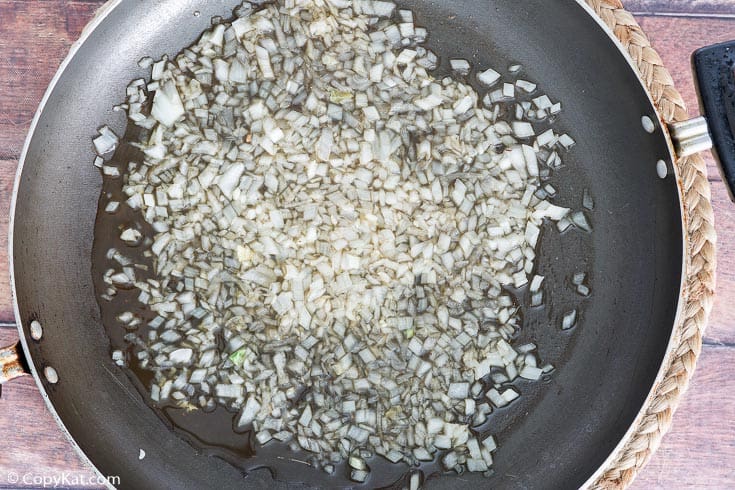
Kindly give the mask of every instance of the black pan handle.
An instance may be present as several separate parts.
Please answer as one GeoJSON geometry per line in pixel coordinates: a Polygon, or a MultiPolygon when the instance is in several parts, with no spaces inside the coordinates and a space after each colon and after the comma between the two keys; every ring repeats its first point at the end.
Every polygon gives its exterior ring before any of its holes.
{"type": "Polygon", "coordinates": [[[735,40],[697,50],[692,57],[696,83],[702,112],[707,119],[699,118],[672,126],[672,135],[677,145],[677,152],[682,156],[707,149],[707,140],[711,138],[711,142],[723,179],[727,185],[731,200],[735,201],[735,40]]]}

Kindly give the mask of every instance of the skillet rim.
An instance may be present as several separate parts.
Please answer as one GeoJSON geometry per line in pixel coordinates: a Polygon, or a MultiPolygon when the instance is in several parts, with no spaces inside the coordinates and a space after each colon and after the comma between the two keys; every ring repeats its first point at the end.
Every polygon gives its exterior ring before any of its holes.
{"type": "MultiPolygon", "coordinates": [[[[684,306],[687,302],[688,294],[686,287],[688,273],[686,260],[689,240],[688,229],[684,206],[684,192],[678,166],[676,165],[677,157],[667,124],[629,52],[611,29],[595,12],[585,0],[574,0],[607,35],[615,47],[623,56],[639,83],[658,119],[672,165],[679,201],[679,209],[681,222],[682,260],[681,276],[675,316],[665,353],[653,383],[635,418],[631,421],[629,427],[621,439],[602,464],[587,480],[580,488],[588,488],[607,470],[618,453],[628,444],[665,376],[666,370],[675,354],[672,349],[675,339],[676,327],[682,323],[684,306]]],[[[8,253],[11,293],[14,315],[24,356],[29,361],[33,359],[30,351],[28,336],[22,323],[16,288],[16,274],[14,260],[14,241],[17,204],[21,181],[29,149],[40,119],[59,81],[82,47],[97,28],[106,21],[109,15],[126,0],[109,0],[102,4],[89,22],[84,28],[79,38],[71,46],[68,53],[52,78],[38,106],[24,142],[16,171],[11,198],[8,234],[8,253]]],[[[93,470],[107,488],[115,488],[96,466],[78,444],[58,413],[50,399],[34,362],[27,362],[28,366],[45,404],[61,431],[81,460],[93,470]]]]}

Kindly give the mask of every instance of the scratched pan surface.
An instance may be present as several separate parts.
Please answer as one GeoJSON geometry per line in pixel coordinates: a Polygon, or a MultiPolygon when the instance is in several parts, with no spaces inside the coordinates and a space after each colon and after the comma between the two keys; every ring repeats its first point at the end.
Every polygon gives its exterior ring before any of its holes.
{"type": "MultiPolygon", "coordinates": [[[[545,233],[538,270],[547,277],[547,309],[531,310],[523,296],[519,298],[524,314],[523,339],[537,340],[542,358],[558,367],[547,383],[519,386],[523,395],[511,411],[499,412],[491,421],[500,445],[492,478],[474,474],[430,478],[427,488],[573,488],[585,482],[602,464],[626,432],[650,390],[665,353],[677,312],[682,268],[681,212],[675,178],[658,179],[655,166],[661,158],[671,167],[671,158],[661,126],[652,135],[643,131],[640,120],[644,114],[657,121],[652,104],[636,75],[607,32],[576,1],[515,0],[406,1],[430,34],[429,44],[442,58],[465,57],[476,66],[504,67],[517,62],[524,66],[524,77],[541,83],[542,90],[565,105],[559,124],[579,142],[553,179],[561,193],[555,203],[580,208],[583,189],[589,189],[596,202],[591,215],[595,233],[545,233]],[[589,300],[578,297],[568,284],[569,274],[587,270],[593,292],[589,300]],[[580,323],[572,332],[560,332],[558,326],[562,313],[579,307],[580,323]]],[[[277,483],[268,470],[244,472],[222,459],[200,451],[173,432],[147,404],[129,376],[110,361],[110,341],[104,330],[92,280],[92,243],[108,231],[94,227],[102,180],[94,166],[91,140],[97,128],[107,123],[119,134],[125,133],[125,118],[111,109],[123,99],[128,81],[147,75],[135,63],[144,56],[173,55],[194,41],[213,15],[230,16],[236,0],[123,0],[110,7],[65,66],[50,91],[30,137],[17,186],[11,247],[18,315],[24,339],[31,319],[39,319],[45,327],[42,342],[23,341],[36,373],[49,364],[56,368],[61,379],[57,386],[38,381],[59,421],[102,475],[120,475],[123,488],[267,488],[295,486],[298,481],[325,488],[338,482],[302,465],[277,472],[277,483]]],[[[376,475],[369,486],[384,485],[376,475]]]]}

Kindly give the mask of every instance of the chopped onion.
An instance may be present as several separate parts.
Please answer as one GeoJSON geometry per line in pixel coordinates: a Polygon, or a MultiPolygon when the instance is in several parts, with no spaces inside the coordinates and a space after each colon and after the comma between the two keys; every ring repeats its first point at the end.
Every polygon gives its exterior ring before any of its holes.
{"type": "Polygon", "coordinates": [[[517,80],[515,86],[527,93],[532,93],[536,90],[537,86],[537,85],[531,82],[524,80],[517,80]]]}
{"type": "MultiPolygon", "coordinates": [[[[96,153],[100,158],[115,151],[119,142],[119,138],[115,134],[108,126],[104,126],[98,130],[99,136],[93,140],[96,153]]],[[[97,166],[97,161],[95,163],[97,166]]]]}
{"type": "Polygon", "coordinates": [[[569,149],[577,143],[567,134],[562,134],[559,139],[559,142],[564,148],[569,149]]]}
{"type": "Polygon", "coordinates": [[[418,490],[420,489],[421,481],[421,477],[420,473],[414,471],[411,475],[409,483],[409,490],[418,490]]]}
{"type": "Polygon", "coordinates": [[[459,399],[464,399],[468,397],[469,391],[469,383],[453,383],[449,385],[448,395],[452,398],[459,399]]]}
{"type": "MultiPolygon", "coordinates": [[[[125,168],[100,164],[105,178],[123,177],[124,202],[110,201],[105,210],[135,209],[145,223],[126,224],[119,237],[129,245],[142,247],[152,261],[151,278],[135,278],[150,267],[110,251],[106,297],[115,300],[117,288],[136,288],[138,300],[155,313],[146,335],[135,330],[142,320],[131,313],[121,318],[142,368],[152,370],[151,398],[191,409],[212,409],[219,404],[236,413],[235,428],[251,428],[259,445],[275,441],[313,453],[310,462],[330,473],[346,459],[353,481],[367,481],[369,458],[379,455],[395,463],[439,460],[449,470],[488,471],[495,443],[479,443],[469,429],[486,422],[494,407],[507,406],[521,394],[510,385],[519,378],[537,381],[548,372],[533,344],[515,345],[521,317],[505,287],[530,285],[531,305],[543,304],[542,277],[534,274],[541,229],[547,219],[559,227],[580,226],[578,213],[547,201],[557,190],[546,181],[575,141],[554,131],[554,117],[562,108],[528,81],[504,78],[493,68],[473,72],[468,59],[449,59],[455,78],[436,79],[428,72],[438,66],[438,56],[422,45],[428,34],[409,10],[399,10],[389,1],[307,0],[300,2],[256,2],[240,5],[231,24],[220,20],[173,60],[145,61],[153,80],[131,82],[123,109],[144,134],[134,143],[142,157],[125,168]],[[465,80],[475,80],[490,91],[481,97],[465,80]]],[[[94,149],[110,153],[119,141],[102,129],[94,149]]],[[[421,484],[418,472],[411,477],[411,488],[421,484]]]]}
{"type": "Polygon", "coordinates": [[[176,364],[188,364],[191,360],[193,356],[193,352],[192,349],[186,348],[181,348],[183,349],[178,349],[172,352],[169,356],[170,361],[176,364]]]}
{"type": "Polygon", "coordinates": [[[577,285],[583,284],[586,278],[586,273],[582,272],[578,272],[573,275],[572,280],[572,284],[577,285]]]}
{"type": "Polygon", "coordinates": [[[572,222],[581,229],[588,232],[593,231],[586,217],[584,212],[580,211],[571,214],[571,218],[572,222]]]}
{"type": "Polygon", "coordinates": [[[594,209],[594,202],[592,198],[588,189],[584,189],[583,196],[583,207],[591,211],[592,210],[594,209]]]}
{"type": "MultiPolygon", "coordinates": [[[[261,404],[253,396],[249,396],[238,417],[236,424],[238,428],[244,428],[251,425],[261,408],[261,404]]],[[[260,444],[264,444],[264,442],[259,439],[260,444]]],[[[264,441],[267,442],[269,438],[264,441]]]]}
{"type": "Polygon", "coordinates": [[[519,371],[519,376],[525,379],[531,380],[535,381],[540,379],[543,373],[542,369],[530,366],[525,366],[519,371]]]}
{"type": "Polygon", "coordinates": [[[467,60],[463,59],[450,59],[450,65],[452,70],[459,75],[464,76],[469,74],[471,68],[470,64],[467,60]]]}
{"type": "Polygon", "coordinates": [[[479,73],[478,73],[477,77],[479,82],[483,85],[487,87],[491,87],[497,83],[500,80],[501,76],[498,72],[492,69],[488,69],[484,71],[479,73]]]}
{"type": "Polygon", "coordinates": [[[531,282],[530,289],[531,292],[535,292],[539,291],[544,280],[544,276],[537,275],[535,276],[534,276],[531,282]]]}
{"type": "Polygon", "coordinates": [[[151,111],[151,116],[165,126],[172,126],[181,117],[185,114],[185,110],[176,86],[173,82],[168,82],[158,89],[155,94],[151,111]]]}
{"type": "Polygon", "coordinates": [[[575,325],[577,314],[575,309],[564,314],[562,321],[562,329],[567,330],[571,328],[575,325]]]}
{"type": "Polygon", "coordinates": [[[355,481],[360,483],[364,482],[367,478],[369,474],[370,473],[366,470],[352,470],[351,473],[351,479],[355,481]]]}
{"type": "Polygon", "coordinates": [[[135,244],[139,242],[143,235],[137,229],[128,228],[123,231],[120,236],[121,240],[122,240],[130,244],[135,244]]]}

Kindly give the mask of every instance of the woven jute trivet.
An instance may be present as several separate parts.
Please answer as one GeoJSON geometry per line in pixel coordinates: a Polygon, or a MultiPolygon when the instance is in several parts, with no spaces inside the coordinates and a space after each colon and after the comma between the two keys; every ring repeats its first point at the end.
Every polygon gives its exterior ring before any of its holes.
{"type": "MultiPolygon", "coordinates": [[[[629,485],[654,453],[671,424],[673,414],[687,388],[701,350],[702,339],[714,298],[716,257],[715,249],[716,237],[710,190],[705,162],[700,155],[679,159],[676,164],[684,211],[685,255],[685,277],[681,299],[683,307],[679,322],[674,326],[672,341],[661,371],[663,375],[648,398],[625,441],[608,461],[600,477],[591,485],[593,489],[623,488],[629,485]]],[[[667,123],[689,119],[686,107],[659,55],[652,47],[649,40],[631,14],[625,10],[619,0],[586,0],[587,3],[613,32],[630,55],[662,116],[667,123]]]]}

